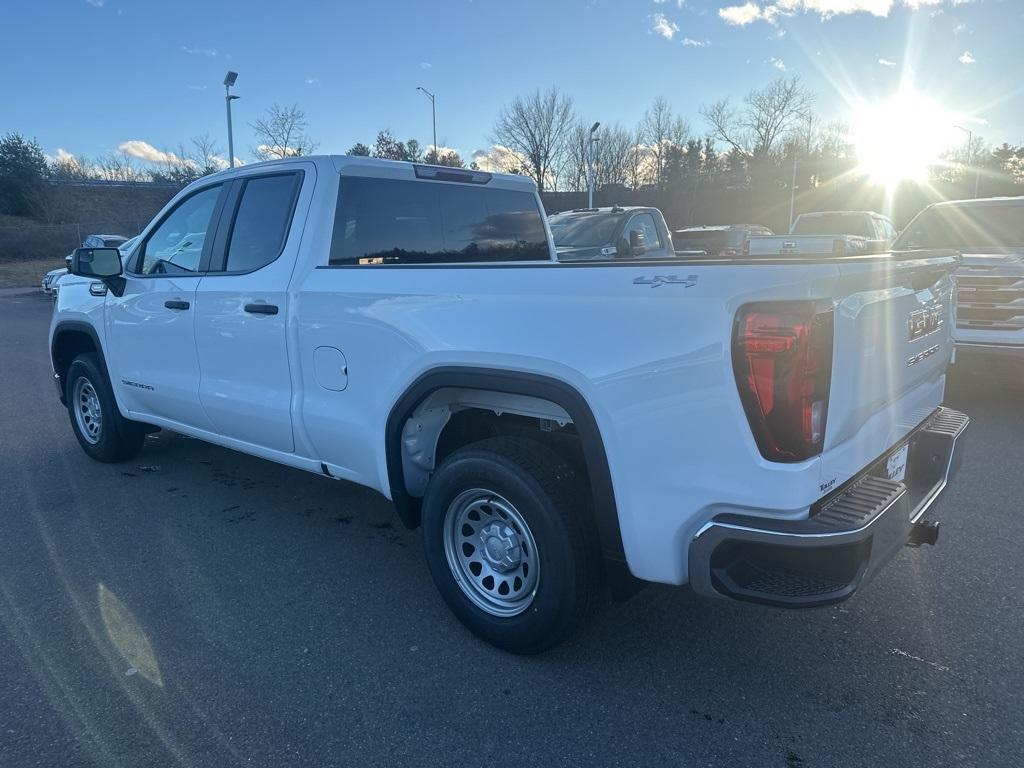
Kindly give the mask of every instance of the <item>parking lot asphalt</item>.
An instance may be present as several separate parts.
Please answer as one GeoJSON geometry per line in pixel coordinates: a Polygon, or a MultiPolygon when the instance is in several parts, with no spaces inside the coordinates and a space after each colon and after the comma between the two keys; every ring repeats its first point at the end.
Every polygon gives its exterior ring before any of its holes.
{"type": "Polygon", "coordinates": [[[904,551],[854,599],[837,607],[795,612],[699,600],[686,590],[651,586],[627,602],[604,607],[566,644],[540,657],[515,658],[475,640],[450,614],[430,582],[417,533],[402,529],[386,500],[372,492],[166,433],[154,436],[138,459],[117,466],[94,463],[79,449],[53,387],[46,348],[50,301],[27,290],[0,297],[0,766],[668,765],[677,766],[1020,766],[1024,760],[1024,557],[1024,462],[1024,396],[972,381],[958,383],[948,403],[972,415],[962,472],[928,515],[944,523],[938,547],[904,551]]]}

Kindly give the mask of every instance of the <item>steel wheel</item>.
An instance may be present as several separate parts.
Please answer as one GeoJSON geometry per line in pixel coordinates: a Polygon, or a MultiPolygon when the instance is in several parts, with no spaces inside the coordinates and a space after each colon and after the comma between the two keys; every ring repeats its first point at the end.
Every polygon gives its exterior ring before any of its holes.
{"type": "Polygon", "coordinates": [[[487,613],[499,617],[516,616],[527,609],[535,597],[539,576],[539,555],[533,535],[523,517],[513,505],[498,494],[482,489],[472,489],[460,493],[447,508],[443,528],[443,544],[449,568],[462,591],[474,604],[487,613]]]}
{"type": "Polygon", "coordinates": [[[76,420],[79,430],[85,440],[95,446],[101,439],[103,419],[99,397],[92,383],[86,377],[80,377],[75,382],[72,401],[76,420]]]}

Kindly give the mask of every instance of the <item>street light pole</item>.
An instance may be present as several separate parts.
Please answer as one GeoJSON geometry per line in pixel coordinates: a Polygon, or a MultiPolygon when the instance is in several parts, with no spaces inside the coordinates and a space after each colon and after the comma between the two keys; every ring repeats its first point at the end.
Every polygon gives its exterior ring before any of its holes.
{"type": "Polygon", "coordinates": [[[593,148],[598,139],[595,134],[600,126],[600,122],[595,122],[590,129],[587,150],[588,195],[588,208],[593,208],[594,175],[593,158],[593,148]]]}
{"type": "Polygon", "coordinates": [[[417,86],[417,90],[421,91],[430,99],[432,107],[433,146],[435,157],[435,162],[438,162],[438,152],[436,130],[436,110],[435,95],[421,86],[417,86]]]}
{"type": "MultiPolygon", "coordinates": [[[[973,132],[971,130],[959,125],[954,126],[968,135],[968,156],[967,161],[970,166],[974,166],[973,132]]],[[[974,198],[977,198],[979,194],[979,182],[980,172],[976,165],[974,168],[975,173],[974,194],[974,198]]]]}
{"type": "Polygon", "coordinates": [[[797,175],[797,170],[798,160],[794,158],[791,188],[791,200],[789,222],[790,231],[792,231],[794,221],[795,207],[795,194],[797,175]]]}
{"type": "Polygon", "coordinates": [[[223,81],[225,88],[225,97],[227,117],[228,141],[229,167],[234,167],[233,135],[231,101],[241,97],[230,94],[230,89],[234,84],[237,78],[237,73],[232,71],[228,71],[223,81]]]}

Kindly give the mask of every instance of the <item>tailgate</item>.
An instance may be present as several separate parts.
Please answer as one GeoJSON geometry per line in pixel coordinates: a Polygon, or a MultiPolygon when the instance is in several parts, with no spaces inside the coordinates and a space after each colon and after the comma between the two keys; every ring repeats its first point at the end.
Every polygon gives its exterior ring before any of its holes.
{"type": "Polygon", "coordinates": [[[953,348],[954,309],[952,273],[958,265],[958,256],[949,252],[911,259],[902,259],[900,255],[841,262],[835,302],[833,372],[823,455],[822,488],[841,484],[894,447],[943,402],[945,374],[953,348]]]}

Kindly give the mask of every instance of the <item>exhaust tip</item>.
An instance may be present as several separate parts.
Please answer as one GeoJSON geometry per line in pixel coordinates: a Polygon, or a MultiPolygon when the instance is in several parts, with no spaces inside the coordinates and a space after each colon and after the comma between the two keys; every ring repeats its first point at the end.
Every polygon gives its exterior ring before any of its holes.
{"type": "Polygon", "coordinates": [[[924,544],[931,545],[935,545],[938,539],[940,527],[940,523],[936,521],[921,520],[913,524],[907,545],[913,547],[918,547],[924,544]]]}

